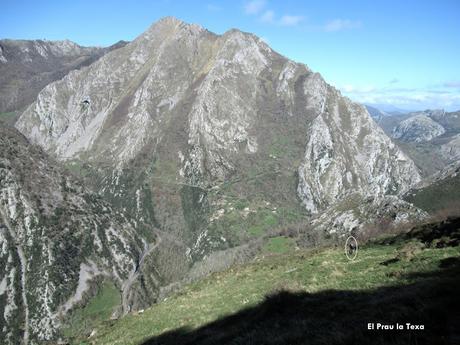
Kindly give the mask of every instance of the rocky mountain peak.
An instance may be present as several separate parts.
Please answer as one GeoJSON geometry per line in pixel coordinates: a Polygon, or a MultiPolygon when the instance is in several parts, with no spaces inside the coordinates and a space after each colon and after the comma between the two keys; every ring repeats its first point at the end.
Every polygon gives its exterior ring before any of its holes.
{"type": "Polygon", "coordinates": [[[203,27],[197,24],[192,24],[186,23],[181,20],[177,18],[172,16],[167,16],[169,17],[164,17],[157,21],[152,24],[144,33],[139,36],[137,40],[151,40],[160,37],[163,39],[170,37],[179,36],[183,35],[194,36],[198,35],[204,31],[206,31],[203,27]]]}
{"type": "MultiPolygon", "coordinates": [[[[61,159],[75,158],[84,153],[91,160],[103,157],[122,167],[137,156],[150,141],[161,141],[170,119],[175,117],[186,126],[183,133],[188,146],[181,149],[189,152],[180,170],[184,176],[207,175],[212,178],[224,179],[237,168],[228,155],[232,152],[237,153],[244,142],[246,152],[257,153],[263,140],[258,128],[271,117],[293,116],[315,131],[331,131],[331,142],[323,144],[333,150],[334,138],[345,127],[356,130],[356,140],[379,130],[369,120],[365,109],[342,98],[336,90],[325,83],[319,74],[310,72],[304,65],[295,63],[274,52],[256,36],[233,29],[220,36],[212,34],[198,26],[187,24],[173,17],[166,17],[151,26],[145,33],[122,49],[108,54],[86,70],[70,74],[56,84],[51,84],[42,91],[35,104],[23,114],[16,126],[31,139],[61,159]],[[91,100],[88,105],[81,105],[88,95],[91,100]],[[267,96],[274,100],[267,109],[267,96]]],[[[329,163],[322,168],[316,171],[320,174],[326,173],[329,163]]],[[[351,171],[346,184],[354,185],[351,171]]],[[[319,142],[311,141],[312,146],[317,146],[319,142]]],[[[309,193],[302,187],[304,197],[309,193]]],[[[342,194],[336,190],[334,198],[342,194]]],[[[329,137],[321,135],[322,142],[329,137]]],[[[379,138],[385,135],[378,132],[379,138]]]]}
{"type": "Polygon", "coordinates": [[[199,26],[195,24],[189,24],[173,16],[166,16],[161,18],[157,21],[153,23],[152,24],[148,30],[150,30],[155,27],[165,26],[168,27],[187,26],[192,26],[194,25],[199,26]]]}
{"type": "Polygon", "coordinates": [[[424,113],[421,114],[417,114],[401,122],[393,129],[392,136],[397,139],[408,142],[424,142],[429,141],[436,137],[437,137],[445,133],[445,128],[424,113]]]}

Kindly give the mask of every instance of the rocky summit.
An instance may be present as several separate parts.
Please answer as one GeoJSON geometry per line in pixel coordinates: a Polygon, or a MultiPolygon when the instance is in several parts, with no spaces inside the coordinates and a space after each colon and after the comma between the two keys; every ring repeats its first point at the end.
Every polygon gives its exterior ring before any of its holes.
{"type": "Polygon", "coordinates": [[[0,257],[5,263],[5,275],[13,277],[1,283],[1,296],[7,296],[1,308],[7,317],[4,339],[55,339],[60,325],[78,301],[85,302],[98,278],[111,280],[122,293],[122,305],[118,314],[146,306],[162,298],[179,284],[253,257],[267,239],[295,224],[299,234],[324,233],[343,236],[386,214],[398,221],[425,217],[423,212],[399,198],[420,181],[419,172],[412,160],[391,141],[362,105],[352,102],[305,65],[294,62],[277,53],[256,36],[233,29],[219,36],[198,26],[168,16],[154,24],[134,41],[106,53],[87,66],[74,70],[43,88],[34,101],[21,115],[15,125],[19,132],[7,132],[1,144],[12,153],[2,155],[2,253],[0,257]],[[20,320],[27,320],[21,334],[12,334],[20,320]],[[22,287],[23,295],[18,294],[14,284],[22,287]],[[65,265],[55,264],[65,256],[65,265]],[[331,225],[328,213],[337,220],[331,225]]]}

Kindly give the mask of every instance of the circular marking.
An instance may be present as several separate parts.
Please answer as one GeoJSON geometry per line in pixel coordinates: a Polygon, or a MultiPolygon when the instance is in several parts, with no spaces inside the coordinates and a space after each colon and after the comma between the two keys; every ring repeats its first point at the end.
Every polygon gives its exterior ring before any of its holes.
{"type": "Polygon", "coordinates": [[[353,261],[357,257],[358,251],[358,243],[355,237],[354,236],[350,236],[346,239],[344,250],[345,248],[345,254],[348,260],[353,261]]]}

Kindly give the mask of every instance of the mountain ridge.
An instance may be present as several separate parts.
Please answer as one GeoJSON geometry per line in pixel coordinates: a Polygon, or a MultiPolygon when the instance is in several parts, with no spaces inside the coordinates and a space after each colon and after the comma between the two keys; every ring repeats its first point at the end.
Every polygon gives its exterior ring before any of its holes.
{"type": "Polygon", "coordinates": [[[90,64],[106,53],[125,45],[125,41],[120,41],[109,47],[83,47],[69,40],[54,41],[42,40],[21,40],[1,39],[0,44],[0,113],[22,110],[34,100],[41,89],[48,84],[63,77],[70,71],[90,64]]]}

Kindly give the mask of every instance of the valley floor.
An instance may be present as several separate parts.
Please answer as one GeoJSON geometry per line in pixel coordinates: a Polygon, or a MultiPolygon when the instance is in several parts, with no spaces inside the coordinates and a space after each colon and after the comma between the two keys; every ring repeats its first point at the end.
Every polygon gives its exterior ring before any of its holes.
{"type": "Polygon", "coordinates": [[[460,257],[458,220],[439,229],[419,228],[409,236],[400,236],[374,242],[361,248],[356,261],[347,261],[342,248],[331,248],[308,251],[301,250],[281,255],[259,257],[255,262],[212,275],[201,281],[190,285],[164,301],[138,314],[131,314],[121,319],[103,322],[96,330],[96,335],[90,338],[74,340],[76,344],[143,344],[318,344],[351,343],[450,344],[460,340],[460,304],[457,296],[460,289],[460,257]],[[377,323],[424,324],[424,330],[385,331],[367,330],[367,323],[377,323]]]}

